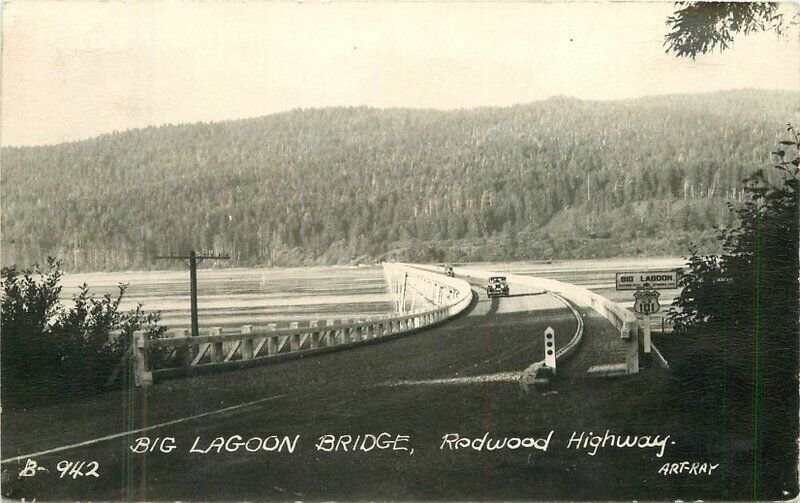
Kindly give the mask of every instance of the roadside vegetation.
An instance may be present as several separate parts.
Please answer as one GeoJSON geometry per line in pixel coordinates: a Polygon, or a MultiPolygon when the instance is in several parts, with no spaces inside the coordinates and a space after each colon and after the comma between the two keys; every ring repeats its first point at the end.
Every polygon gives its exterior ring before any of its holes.
{"type": "Polygon", "coordinates": [[[740,204],[730,204],[730,210],[737,218],[737,226],[716,230],[722,254],[702,254],[694,247],[688,261],[688,272],[681,279],[681,291],[668,315],[676,330],[663,340],[678,381],[673,393],[716,418],[722,431],[728,463],[749,468],[753,499],[782,499],[797,494],[798,382],[798,347],[800,290],[798,286],[800,232],[798,206],[799,169],[798,134],[791,125],[787,128],[791,138],[782,140],[773,154],[776,160],[773,170],[781,176],[773,183],[762,170],[745,179],[745,200],[740,204]]]}
{"type": "MultiPolygon", "coordinates": [[[[2,374],[2,402],[4,408],[26,407],[93,394],[108,388],[128,385],[130,346],[134,330],[145,330],[150,338],[162,337],[167,328],[159,324],[160,313],[145,312],[140,304],[133,310],[121,311],[119,307],[126,290],[126,285],[120,283],[118,294],[114,296],[107,294],[99,298],[92,294],[86,284],[82,285],[78,294],[73,296],[72,306],[65,306],[60,302],[62,272],[60,262],[49,257],[46,266],[20,270],[13,266],[2,268],[2,304],[0,332],[0,363],[2,374]]],[[[156,363],[166,355],[153,353],[156,363]]]]}

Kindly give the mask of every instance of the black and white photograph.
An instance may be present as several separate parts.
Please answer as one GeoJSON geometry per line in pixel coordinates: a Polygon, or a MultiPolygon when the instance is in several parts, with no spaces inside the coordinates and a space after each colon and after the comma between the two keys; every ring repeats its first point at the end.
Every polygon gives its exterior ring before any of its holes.
{"type": "Polygon", "coordinates": [[[796,501],[798,497],[800,303],[800,4],[795,2],[529,1],[194,1],[4,0],[1,4],[0,87],[0,498],[4,501],[262,502],[271,501],[796,501]]]}

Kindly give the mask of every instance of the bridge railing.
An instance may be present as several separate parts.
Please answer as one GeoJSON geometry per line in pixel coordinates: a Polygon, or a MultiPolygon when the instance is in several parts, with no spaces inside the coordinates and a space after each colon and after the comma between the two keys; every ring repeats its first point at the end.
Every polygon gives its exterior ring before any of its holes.
{"type": "Polygon", "coordinates": [[[377,339],[409,332],[442,322],[464,310],[473,299],[468,282],[428,271],[424,271],[401,264],[383,264],[384,271],[390,291],[395,298],[396,313],[359,319],[312,321],[303,326],[294,321],[287,327],[278,328],[276,324],[261,326],[246,325],[236,329],[209,328],[205,334],[195,337],[189,336],[186,329],[172,330],[166,338],[148,339],[144,331],[134,332],[133,355],[136,386],[149,386],[153,381],[153,375],[174,373],[175,369],[198,367],[217,367],[259,360],[268,361],[366,343],[377,339]],[[150,360],[157,360],[163,368],[151,368],[150,360]]]}
{"type": "Polygon", "coordinates": [[[553,292],[563,297],[579,307],[589,307],[611,323],[619,332],[621,338],[625,340],[626,354],[626,365],[628,373],[635,373],[639,372],[638,355],[638,323],[636,315],[623,306],[585,288],[552,279],[530,276],[493,272],[469,268],[456,267],[456,274],[482,279],[487,279],[492,276],[506,276],[509,282],[521,284],[539,290],[553,292]]]}

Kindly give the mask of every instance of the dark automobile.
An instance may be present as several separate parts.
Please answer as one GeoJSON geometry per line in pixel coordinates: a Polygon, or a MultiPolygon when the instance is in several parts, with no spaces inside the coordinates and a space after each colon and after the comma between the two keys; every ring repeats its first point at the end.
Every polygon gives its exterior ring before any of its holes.
{"type": "Polygon", "coordinates": [[[492,297],[509,296],[509,287],[505,277],[497,276],[499,277],[490,277],[487,285],[486,290],[488,297],[492,297]]]}
{"type": "Polygon", "coordinates": [[[455,275],[453,267],[448,265],[444,267],[444,271],[446,275],[447,276],[452,277],[456,276],[455,275]]]}

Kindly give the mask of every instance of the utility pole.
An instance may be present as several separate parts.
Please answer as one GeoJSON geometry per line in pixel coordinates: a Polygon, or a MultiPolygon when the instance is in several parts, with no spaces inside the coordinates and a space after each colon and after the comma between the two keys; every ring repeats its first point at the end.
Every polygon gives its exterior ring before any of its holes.
{"type": "Polygon", "coordinates": [[[198,254],[193,249],[188,256],[172,255],[156,256],[155,259],[176,259],[184,261],[190,270],[191,313],[191,334],[194,338],[199,335],[198,320],[197,295],[197,265],[201,263],[205,260],[223,260],[230,259],[230,256],[217,254],[213,252],[198,254]]]}

